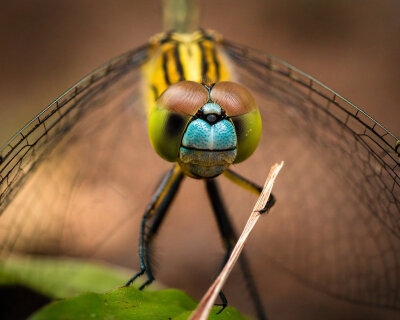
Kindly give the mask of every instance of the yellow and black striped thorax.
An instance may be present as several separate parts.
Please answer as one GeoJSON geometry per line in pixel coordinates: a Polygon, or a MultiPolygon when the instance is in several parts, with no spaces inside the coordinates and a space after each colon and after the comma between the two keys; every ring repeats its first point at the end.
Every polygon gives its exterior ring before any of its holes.
{"type": "Polygon", "coordinates": [[[147,103],[147,111],[149,112],[157,98],[171,85],[184,80],[194,81],[200,83],[216,83],[222,81],[232,80],[232,75],[227,58],[220,49],[218,45],[217,37],[202,31],[197,31],[191,34],[169,33],[164,33],[156,36],[151,40],[150,59],[144,68],[147,103]]]}

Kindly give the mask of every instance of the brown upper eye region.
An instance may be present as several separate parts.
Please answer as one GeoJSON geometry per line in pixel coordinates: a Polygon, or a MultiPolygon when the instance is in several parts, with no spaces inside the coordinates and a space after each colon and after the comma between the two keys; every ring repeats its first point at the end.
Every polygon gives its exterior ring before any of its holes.
{"type": "Polygon", "coordinates": [[[238,84],[231,82],[221,82],[217,83],[209,89],[210,91],[210,96],[211,100],[222,107],[225,111],[227,116],[235,116],[245,114],[257,110],[257,106],[255,101],[251,93],[244,87],[238,84]]]}
{"type": "Polygon", "coordinates": [[[199,108],[208,102],[209,98],[209,93],[205,87],[198,83],[191,81],[182,81],[168,87],[162,94],[157,101],[157,105],[172,112],[189,115],[195,115],[199,108]]]}

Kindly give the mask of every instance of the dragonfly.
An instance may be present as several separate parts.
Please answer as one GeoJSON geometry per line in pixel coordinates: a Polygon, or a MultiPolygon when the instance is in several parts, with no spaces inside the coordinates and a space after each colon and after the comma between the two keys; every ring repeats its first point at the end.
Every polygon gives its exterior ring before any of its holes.
{"type": "MultiPolygon", "coordinates": [[[[154,280],[152,246],[155,236],[163,238],[164,219],[191,217],[190,233],[197,234],[199,216],[211,209],[226,252],[214,271],[219,270],[229,255],[236,236],[235,226],[242,218],[235,213],[248,212],[255,200],[251,193],[257,194],[269,164],[284,160],[285,166],[255,236],[256,240],[239,262],[257,317],[264,320],[274,295],[288,298],[280,287],[289,278],[322,295],[375,308],[379,314],[391,310],[397,315],[400,306],[400,142],[396,136],[355,105],[314,78],[278,58],[233,42],[214,32],[202,30],[190,32],[166,32],[155,36],[146,44],[111,60],[89,74],[55,100],[18,132],[0,151],[0,255],[3,263],[15,255],[51,255],[103,259],[124,265],[131,265],[138,233],[139,270],[126,284],[131,285],[139,277],[145,277],[142,290],[154,280]],[[209,198],[201,201],[203,192],[209,198]],[[139,223],[139,231],[131,231],[139,223]]],[[[192,248],[184,245],[174,257],[191,254],[205,259],[203,247],[210,248],[210,239],[202,237],[199,245],[192,248]]],[[[170,237],[183,236],[182,230],[172,230],[170,237]]],[[[200,269],[191,268],[189,278],[198,274],[200,269]]],[[[221,292],[222,306],[226,305],[225,295],[221,292]]],[[[167,262],[178,266],[178,259],[167,262]]],[[[294,294],[301,292],[292,285],[294,294]]]]}

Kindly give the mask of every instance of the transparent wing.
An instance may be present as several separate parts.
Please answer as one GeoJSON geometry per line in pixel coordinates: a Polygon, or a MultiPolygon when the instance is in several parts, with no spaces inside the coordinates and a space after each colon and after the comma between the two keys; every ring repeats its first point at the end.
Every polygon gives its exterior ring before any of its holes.
{"type": "MultiPolygon", "coordinates": [[[[257,265],[266,265],[272,261],[283,267],[306,284],[334,296],[365,304],[400,309],[400,162],[397,138],[382,126],[351,103],[316,80],[292,66],[273,57],[229,42],[224,42],[225,49],[234,62],[239,82],[250,88],[255,94],[261,110],[263,121],[263,133],[258,151],[246,162],[236,168],[248,178],[254,177],[261,183],[271,164],[284,160],[285,165],[274,189],[277,202],[270,215],[262,223],[257,239],[257,265]]],[[[231,208],[238,211],[244,200],[236,190],[229,190],[231,208]]],[[[273,282],[274,275],[270,275],[263,283],[267,287],[273,282]]]]}
{"type": "Polygon", "coordinates": [[[148,169],[146,156],[154,158],[146,134],[146,123],[141,95],[140,67],[147,60],[147,45],[119,57],[100,67],[63,94],[20,131],[1,151],[0,166],[0,255],[3,260],[10,254],[20,253],[69,255],[91,257],[99,249],[107,250],[101,244],[110,238],[121,225],[128,227],[128,222],[135,218],[140,218],[143,209],[138,203],[147,193],[149,197],[155,182],[150,176],[131,167],[148,169]],[[137,215],[131,213],[141,210],[137,215]]]}

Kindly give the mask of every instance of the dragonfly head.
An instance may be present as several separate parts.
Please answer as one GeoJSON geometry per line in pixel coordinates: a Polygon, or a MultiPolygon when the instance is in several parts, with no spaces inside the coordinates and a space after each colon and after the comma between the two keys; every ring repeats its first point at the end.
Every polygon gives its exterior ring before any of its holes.
{"type": "Polygon", "coordinates": [[[231,82],[220,82],[209,86],[190,81],[182,81],[171,86],[160,96],[150,114],[149,121],[149,136],[155,150],[163,158],[172,162],[178,162],[185,174],[195,178],[212,178],[218,176],[232,164],[241,162],[249,157],[257,147],[261,133],[261,118],[256,103],[250,92],[241,85],[231,82]]]}

